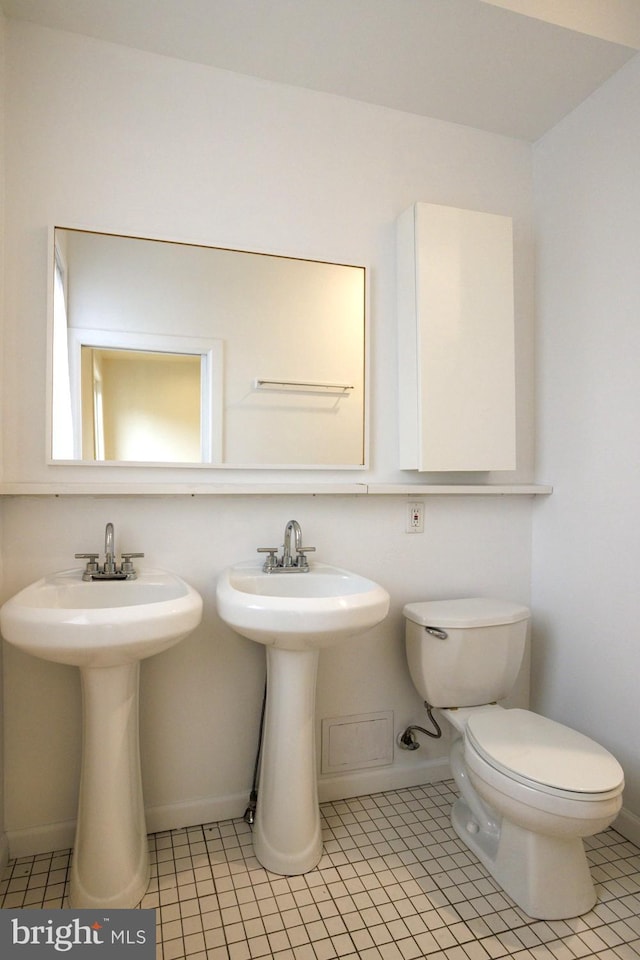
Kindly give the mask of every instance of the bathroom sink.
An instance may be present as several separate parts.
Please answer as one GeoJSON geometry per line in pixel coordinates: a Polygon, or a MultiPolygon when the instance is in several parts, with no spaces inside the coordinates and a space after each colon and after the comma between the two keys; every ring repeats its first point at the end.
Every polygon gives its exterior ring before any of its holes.
{"type": "Polygon", "coordinates": [[[381,586],[365,577],[327,564],[313,563],[306,572],[264,572],[258,561],[245,561],[232,566],[223,572],[217,583],[217,606],[220,617],[239,634],[263,644],[293,650],[310,650],[329,646],[370,629],[386,617],[389,606],[389,595],[381,586]]]}
{"type": "MultiPolygon", "coordinates": [[[[222,572],[217,584],[217,606],[220,617],[240,635],[265,645],[267,673],[266,706],[260,751],[259,787],[253,831],[253,846],[256,859],[270,872],[287,876],[305,873],[316,866],[322,855],[322,833],[317,790],[315,697],[318,664],[321,650],[371,629],[385,618],[391,601],[386,590],[366,577],[327,564],[302,562],[299,558],[312,548],[302,548],[300,525],[291,520],[286,527],[284,554],[298,569],[288,570],[282,561],[267,573],[258,561],[243,561],[222,572]],[[295,559],[287,533],[296,530],[295,559]]],[[[276,552],[263,547],[274,559],[276,552]]]]}
{"type": "Polygon", "coordinates": [[[47,576],[25,588],[8,601],[0,612],[0,630],[8,642],[26,652],[42,659],[80,667],[100,667],[124,665],[152,656],[176,644],[199,624],[202,614],[202,599],[196,591],[180,578],[166,571],[148,569],[141,571],[136,580],[83,581],[81,568],[47,576]]]}
{"type": "Polygon", "coordinates": [[[74,909],[132,908],[140,902],[149,884],[150,868],[142,787],[138,726],[140,661],[175,645],[199,625],[202,615],[202,598],[187,582],[166,571],[145,569],[134,579],[83,580],[82,568],[49,575],[25,588],[5,603],[0,612],[0,629],[7,642],[38,658],[79,667],[82,690],[82,754],[75,841],[70,876],[69,905],[74,909]]]}

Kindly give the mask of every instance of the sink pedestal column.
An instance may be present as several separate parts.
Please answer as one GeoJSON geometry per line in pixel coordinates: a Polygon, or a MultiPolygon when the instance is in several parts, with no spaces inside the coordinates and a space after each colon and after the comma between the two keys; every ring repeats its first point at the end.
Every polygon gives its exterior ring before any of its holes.
{"type": "Polygon", "coordinates": [[[121,666],[81,668],[83,704],[83,747],[76,835],[71,868],[70,903],[73,908],[130,908],[139,903],[147,889],[150,871],[141,779],[138,723],[139,661],[121,666]]]}
{"type": "Polygon", "coordinates": [[[315,868],[322,854],[322,842],[317,787],[315,735],[315,701],[319,650],[300,651],[267,646],[267,699],[263,734],[257,806],[253,834],[254,851],[257,859],[270,872],[285,875],[301,874],[315,868]]]}

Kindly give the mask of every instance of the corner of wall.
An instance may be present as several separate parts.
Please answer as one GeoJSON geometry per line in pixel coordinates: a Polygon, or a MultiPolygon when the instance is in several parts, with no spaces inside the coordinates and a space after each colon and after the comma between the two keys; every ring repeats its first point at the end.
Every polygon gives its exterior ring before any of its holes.
{"type": "Polygon", "coordinates": [[[640,846],[640,816],[633,813],[624,806],[613,825],[613,828],[628,840],[639,846],[640,846]]]}
{"type": "MultiPolygon", "coordinates": [[[[5,182],[4,148],[5,140],[5,46],[6,18],[0,7],[0,290],[4,291],[4,204],[5,182]]],[[[0,699],[0,868],[8,863],[8,845],[4,829],[4,814],[3,731],[3,699],[0,699]]],[[[0,586],[2,582],[3,572],[2,563],[1,537],[2,529],[2,503],[0,499],[0,586]]],[[[4,299],[0,296],[0,331],[4,325],[4,299]]],[[[3,475],[2,432],[0,428],[0,480],[3,475]]],[[[3,675],[2,655],[0,650],[0,690],[2,689],[3,675]]],[[[2,348],[3,337],[0,335],[0,370],[3,362],[2,348]]],[[[3,397],[0,393],[0,426],[2,423],[3,397]]]]}

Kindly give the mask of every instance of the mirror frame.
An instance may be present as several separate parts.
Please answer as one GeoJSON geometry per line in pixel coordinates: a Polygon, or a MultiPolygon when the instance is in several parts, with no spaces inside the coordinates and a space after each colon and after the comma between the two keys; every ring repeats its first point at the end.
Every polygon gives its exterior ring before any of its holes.
{"type": "MultiPolygon", "coordinates": [[[[369,307],[369,270],[365,265],[258,250],[250,250],[199,241],[139,234],[92,226],[56,223],[49,226],[47,250],[47,350],[46,389],[46,462],[48,466],[75,467],[91,467],[144,468],[251,471],[278,470],[362,471],[369,469],[370,353],[369,307]],[[363,385],[361,438],[362,460],[357,463],[238,463],[223,461],[223,425],[217,423],[217,417],[211,417],[205,428],[211,439],[202,438],[202,450],[206,449],[209,441],[212,459],[200,462],[142,461],[119,461],[53,458],[53,326],[55,262],[55,233],[56,229],[91,233],[144,241],[164,243],[303,262],[352,267],[363,272],[363,355],[362,359],[363,385]]],[[[138,338],[150,338],[155,344],[162,340],[185,344],[190,341],[192,349],[187,348],[168,352],[197,353],[203,358],[203,369],[206,365],[206,385],[203,370],[202,391],[207,391],[214,403],[220,398],[219,411],[223,415],[224,382],[222,376],[215,376],[223,370],[223,344],[220,340],[192,337],[184,338],[150,334],[130,334],[132,343],[138,338]]],[[[114,344],[98,344],[94,338],[91,343],[82,341],[78,347],[78,357],[82,345],[114,347],[114,344]]],[[[345,385],[336,384],[342,393],[345,385]]],[[[96,331],[104,336],[108,331],[96,331]]],[[[74,436],[74,449],[78,440],[74,436]]]]}

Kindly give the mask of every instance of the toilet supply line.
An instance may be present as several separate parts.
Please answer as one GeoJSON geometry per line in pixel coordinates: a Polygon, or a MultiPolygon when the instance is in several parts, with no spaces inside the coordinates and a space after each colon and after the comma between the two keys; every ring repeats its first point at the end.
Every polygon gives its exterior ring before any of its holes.
{"type": "Polygon", "coordinates": [[[437,739],[442,738],[442,731],[436,719],[433,714],[431,705],[424,701],[424,705],[428,716],[436,731],[430,731],[418,725],[410,725],[398,736],[397,741],[400,748],[408,750],[417,750],[421,745],[415,736],[414,731],[418,731],[432,738],[437,739]]]}

